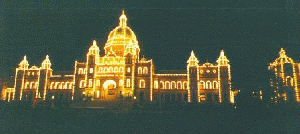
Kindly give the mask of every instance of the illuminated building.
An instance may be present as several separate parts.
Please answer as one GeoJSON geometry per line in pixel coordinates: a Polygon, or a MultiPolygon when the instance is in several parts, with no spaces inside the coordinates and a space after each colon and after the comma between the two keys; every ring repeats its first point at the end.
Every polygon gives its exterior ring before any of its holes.
{"type": "Polygon", "coordinates": [[[271,98],[272,102],[276,103],[281,102],[300,102],[299,93],[299,84],[298,86],[299,80],[299,74],[300,64],[293,61],[293,59],[287,56],[285,51],[282,47],[279,53],[279,56],[274,62],[270,63],[270,64],[268,68],[272,73],[272,74],[270,78],[270,86],[271,86],[273,90],[273,94],[271,98]]]}
{"type": "Polygon", "coordinates": [[[127,25],[127,18],[123,10],[123,12],[119,19],[119,25],[109,33],[107,41],[104,47],[105,55],[101,56],[99,48],[95,39],[91,45],[86,56],[86,61],[82,62],[75,61],[74,72],[54,72],[51,68],[51,63],[48,55],[39,67],[33,66],[29,68],[29,64],[25,55],[24,58],[16,69],[14,89],[14,100],[29,100],[33,99],[40,100],[61,100],[68,101],[72,100],[77,101],[83,100],[106,101],[118,100],[120,96],[133,99],[131,100],[150,102],[200,102],[223,103],[234,103],[234,95],[231,89],[231,74],[229,61],[222,50],[216,64],[208,63],[200,64],[192,50],[189,60],[188,58],[186,71],[164,71],[160,73],[155,73],[153,61],[145,58],[140,58],[140,50],[135,33],[127,25]]]}

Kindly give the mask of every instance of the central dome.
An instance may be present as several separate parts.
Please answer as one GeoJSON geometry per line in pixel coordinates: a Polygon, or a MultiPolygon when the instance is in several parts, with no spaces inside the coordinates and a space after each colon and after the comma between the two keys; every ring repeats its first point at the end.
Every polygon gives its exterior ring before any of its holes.
{"type": "Polygon", "coordinates": [[[105,48],[105,54],[112,53],[116,54],[118,56],[123,56],[126,54],[125,49],[129,45],[134,48],[136,49],[136,53],[140,52],[139,51],[139,48],[137,39],[135,34],[131,29],[131,28],[127,26],[127,18],[123,10],[122,14],[119,19],[119,26],[118,26],[110,32],[107,42],[105,45],[104,50],[105,48]]]}

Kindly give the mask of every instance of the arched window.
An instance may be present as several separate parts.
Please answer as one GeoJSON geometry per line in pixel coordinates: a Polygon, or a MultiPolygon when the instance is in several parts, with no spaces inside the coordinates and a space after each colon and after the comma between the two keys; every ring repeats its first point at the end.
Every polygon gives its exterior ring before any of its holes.
{"type": "Polygon", "coordinates": [[[74,84],[72,81],[69,85],[69,89],[73,89],[72,88],[74,84]]]}
{"type": "Polygon", "coordinates": [[[130,69],[131,70],[129,66],[127,69],[127,73],[130,73],[130,69]]]}
{"type": "Polygon", "coordinates": [[[109,73],[112,73],[113,72],[113,68],[111,67],[109,67],[109,73]]]}
{"type": "Polygon", "coordinates": [[[179,81],[177,83],[177,89],[182,89],[182,83],[183,82],[179,81]]]}
{"type": "Polygon", "coordinates": [[[206,83],[206,89],[211,89],[211,83],[212,82],[208,81],[206,83]]]}
{"type": "Polygon", "coordinates": [[[39,86],[38,82],[35,82],[35,89],[38,89],[38,85],[39,86]]]}
{"type": "Polygon", "coordinates": [[[30,85],[30,89],[33,89],[34,87],[34,82],[31,82],[30,85]]]}
{"type": "Polygon", "coordinates": [[[145,67],[143,69],[143,74],[147,74],[148,73],[148,69],[149,68],[145,67]]]}
{"type": "Polygon", "coordinates": [[[98,80],[97,79],[96,86],[100,86],[100,80],[98,80]]]}
{"type": "Polygon", "coordinates": [[[158,81],[154,81],[154,89],[157,89],[158,87],[158,81]]]}
{"type": "Polygon", "coordinates": [[[173,81],[171,83],[171,89],[175,89],[176,87],[176,83],[177,82],[173,81]]]}
{"type": "Polygon", "coordinates": [[[60,90],[61,88],[62,90],[62,84],[60,83],[58,85],[60,90]]]}
{"type": "Polygon", "coordinates": [[[64,84],[64,82],[61,82],[61,86],[60,84],[61,89],[65,89],[64,84]]]}
{"type": "Polygon", "coordinates": [[[50,89],[53,89],[54,87],[54,82],[51,82],[50,87],[50,89]]]}
{"type": "Polygon", "coordinates": [[[104,67],[104,73],[107,73],[108,72],[108,68],[106,67],[104,67]]]}
{"type": "Polygon", "coordinates": [[[183,85],[183,89],[187,89],[187,85],[188,85],[186,80],[185,82],[184,80],[183,85]]]}
{"type": "Polygon", "coordinates": [[[123,86],[123,82],[124,84],[123,80],[119,80],[119,86],[123,86]]]}
{"type": "Polygon", "coordinates": [[[286,86],[293,86],[293,80],[291,76],[287,76],[286,79],[286,86]]]}
{"type": "Polygon", "coordinates": [[[59,87],[59,82],[55,82],[55,86],[54,89],[58,89],[59,87]]]}
{"type": "Polygon", "coordinates": [[[142,68],[140,67],[138,67],[138,74],[142,74],[142,68]]]}
{"type": "Polygon", "coordinates": [[[126,82],[126,87],[130,87],[130,79],[127,79],[126,82]]]}
{"type": "Polygon", "coordinates": [[[80,88],[83,88],[85,86],[85,82],[86,81],[82,80],[80,82],[80,88]]]}
{"type": "Polygon", "coordinates": [[[171,82],[167,81],[165,83],[165,89],[170,89],[170,83],[171,82]]]}
{"type": "Polygon", "coordinates": [[[79,70],[78,74],[83,74],[83,69],[81,68],[79,68],[79,70]]]}
{"type": "Polygon", "coordinates": [[[205,89],[205,82],[204,81],[200,81],[200,83],[199,84],[201,85],[199,85],[200,89],[205,89]]]}
{"type": "Polygon", "coordinates": [[[84,74],[88,73],[87,72],[86,67],[84,70],[84,74]]]}
{"type": "Polygon", "coordinates": [[[162,81],[160,81],[160,87],[159,85],[160,89],[164,89],[164,82],[162,81]]]}
{"type": "Polygon", "coordinates": [[[114,70],[115,73],[119,72],[118,71],[118,67],[115,67],[114,70]]]}
{"type": "Polygon", "coordinates": [[[145,80],[141,79],[139,83],[139,87],[141,88],[145,88],[145,80]]]}
{"type": "Polygon", "coordinates": [[[218,89],[218,82],[217,81],[213,81],[213,87],[214,89],[218,89]]]}
{"type": "Polygon", "coordinates": [[[68,86],[69,82],[65,82],[65,84],[63,88],[66,89],[68,89],[68,86]]]}
{"type": "Polygon", "coordinates": [[[103,69],[102,71],[102,67],[99,67],[99,72],[102,73],[103,69]]]}
{"type": "Polygon", "coordinates": [[[123,67],[120,67],[119,71],[122,72],[123,72],[123,67]]]}

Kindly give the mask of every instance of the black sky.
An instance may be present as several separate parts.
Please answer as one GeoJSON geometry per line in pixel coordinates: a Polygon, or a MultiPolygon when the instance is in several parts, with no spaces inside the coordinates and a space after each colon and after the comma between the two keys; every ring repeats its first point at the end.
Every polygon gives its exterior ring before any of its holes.
{"type": "Polygon", "coordinates": [[[119,2],[115,1],[104,2],[99,0],[75,1],[35,0],[13,1],[0,1],[0,69],[1,77],[7,77],[14,74],[13,69],[17,67],[23,56],[27,55],[30,66],[35,65],[39,66],[47,54],[49,54],[54,71],[73,71],[74,61],[84,61],[88,49],[93,39],[97,40],[103,56],[103,47],[110,31],[118,25],[119,17],[123,8],[128,18],[128,24],[133,30],[137,36],[141,50],[140,55],[153,59],[157,70],[186,70],[186,62],[192,49],[202,64],[207,61],[215,63],[221,49],[224,49],[231,63],[233,88],[256,88],[267,84],[267,65],[276,58],[281,47],[285,48],[288,56],[292,57],[295,61],[300,61],[299,32],[300,13],[299,2],[295,0],[252,1],[250,2],[233,0],[225,2],[221,1],[197,2],[190,1],[180,2],[176,1],[168,2],[158,0],[149,2],[136,0],[119,2]]]}

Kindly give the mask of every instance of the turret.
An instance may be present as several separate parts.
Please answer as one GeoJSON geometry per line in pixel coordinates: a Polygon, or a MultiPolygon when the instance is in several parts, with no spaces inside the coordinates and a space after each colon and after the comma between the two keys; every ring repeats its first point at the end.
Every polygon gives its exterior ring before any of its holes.
{"type": "Polygon", "coordinates": [[[29,64],[28,63],[26,56],[27,55],[25,55],[23,60],[21,61],[19,65],[19,69],[23,69],[24,70],[28,69],[29,64]]]}
{"type": "Polygon", "coordinates": [[[99,56],[100,58],[99,53],[100,51],[98,45],[97,47],[97,43],[96,40],[94,40],[92,45],[89,49],[89,51],[87,55],[87,62],[86,66],[87,72],[86,71],[87,78],[86,76],[87,80],[86,79],[87,83],[88,88],[89,87],[93,87],[94,81],[95,68],[97,63],[99,62],[99,56]]]}
{"type": "Polygon", "coordinates": [[[198,98],[197,100],[199,93],[198,95],[197,86],[197,74],[198,64],[199,62],[195,55],[193,51],[192,51],[188,61],[187,62],[188,81],[188,101],[191,102],[197,102],[198,98]]]}
{"type": "Polygon", "coordinates": [[[49,58],[48,54],[45,59],[42,63],[41,68],[44,69],[51,69],[51,63],[49,59],[49,58]]]}
{"type": "Polygon", "coordinates": [[[227,104],[234,103],[234,99],[233,94],[231,91],[231,77],[229,61],[225,55],[223,50],[221,50],[220,55],[217,61],[218,65],[218,74],[219,88],[219,102],[222,103],[227,104]]]}
{"type": "Polygon", "coordinates": [[[19,64],[19,66],[16,70],[15,79],[15,94],[14,99],[18,101],[21,100],[21,96],[24,88],[25,86],[24,80],[25,74],[28,69],[29,64],[28,63],[26,56],[26,54],[23,59],[19,64]]]}
{"type": "Polygon", "coordinates": [[[36,93],[37,97],[39,93],[43,100],[47,99],[46,98],[50,99],[50,96],[48,96],[46,97],[47,92],[45,91],[47,91],[47,87],[49,87],[50,83],[50,81],[49,80],[52,74],[51,63],[49,59],[49,57],[47,54],[46,57],[44,61],[42,62],[40,70],[39,83],[38,92],[36,93]]]}

